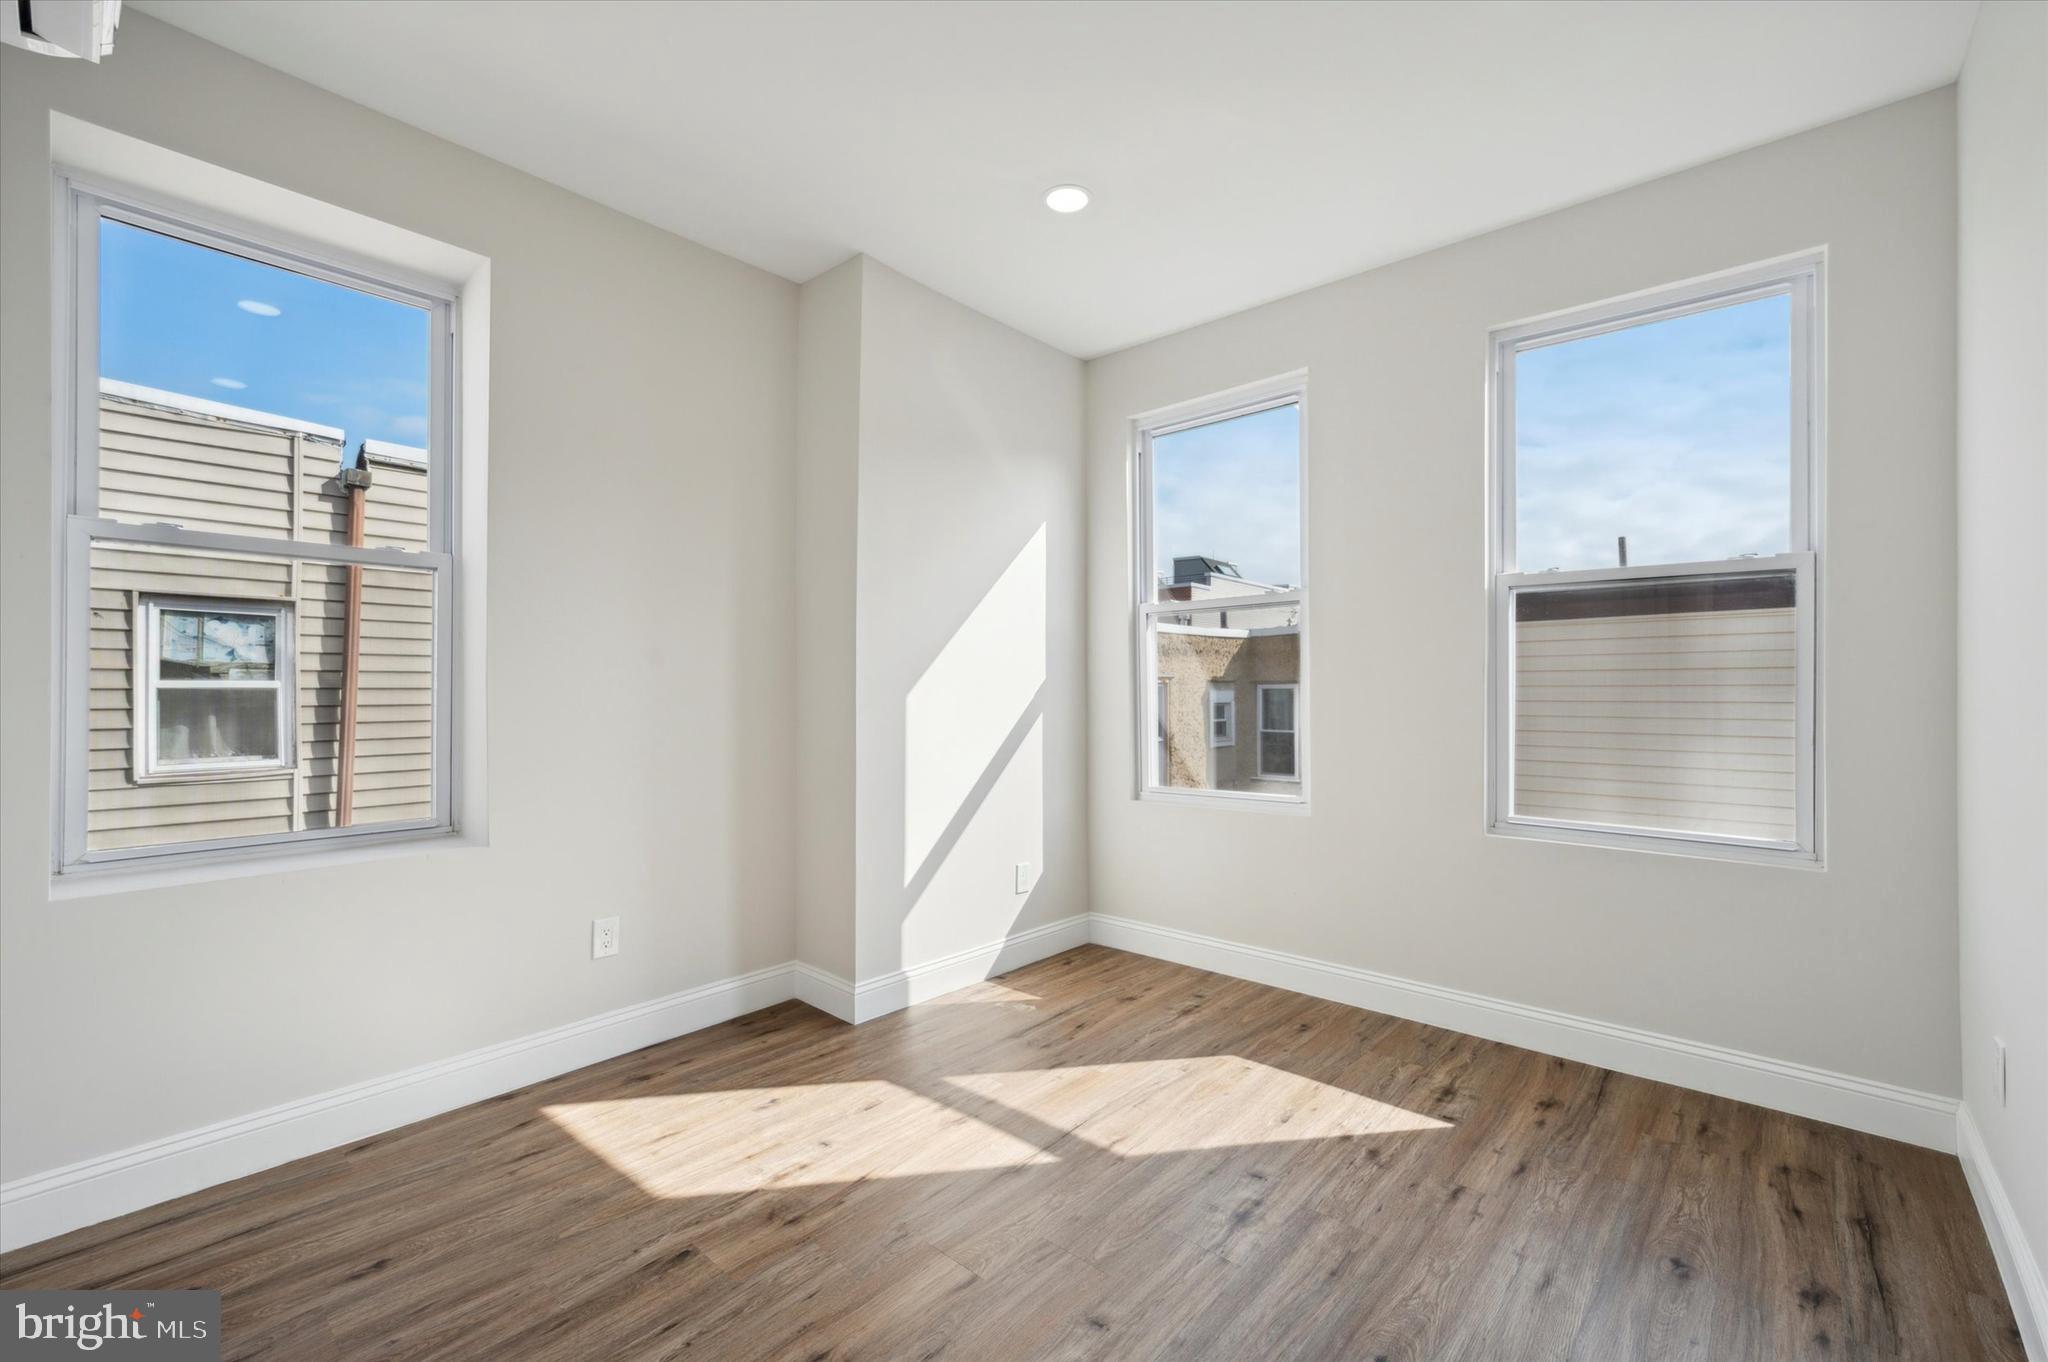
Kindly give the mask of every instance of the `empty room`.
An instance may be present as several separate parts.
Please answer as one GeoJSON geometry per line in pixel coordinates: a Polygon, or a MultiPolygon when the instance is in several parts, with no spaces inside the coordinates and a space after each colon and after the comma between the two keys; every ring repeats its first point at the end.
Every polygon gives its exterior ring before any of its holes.
{"type": "Polygon", "coordinates": [[[0,1357],[411,1362],[2048,1362],[2048,0],[578,0],[8,0],[0,21],[0,1357]]]}

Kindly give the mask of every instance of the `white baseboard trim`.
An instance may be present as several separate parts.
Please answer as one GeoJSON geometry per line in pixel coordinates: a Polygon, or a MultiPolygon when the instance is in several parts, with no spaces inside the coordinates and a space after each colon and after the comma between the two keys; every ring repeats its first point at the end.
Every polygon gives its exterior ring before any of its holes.
{"type": "MultiPolygon", "coordinates": [[[[1075,915],[857,984],[804,962],[778,965],[0,1185],[0,1251],[9,1250],[391,1129],[795,998],[847,1022],[868,1021],[1091,941],[1947,1151],[1976,1136],[1955,1100],[1733,1050],[1110,915],[1075,915]]],[[[1979,1144],[1963,1160],[1993,1236],[2018,1311],[2028,1309],[2036,1331],[2048,1310],[2041,1302],[2041,1278],[1979,1144]]],[[[2038,1333],[2027,1335],[2039,1358],[2038,1333]]]]}
{"type": "Polygon", "coordinates": [[[1951,1153],[1957,1137],[1955,1099],[1703,1043],[1100,913],[1091,915],[1091,936],[1096,943],[1380,1012],[1646,1078],[1775,1109],[1951,1153]]]}
{"type": "Polygon", "coordinates": [[[795,996],[796,965],[781,964],[620,1009],[450,1058],[19,1179],[0,1185],[0,1252],[19,1247],[370,1136],[737,1017],[795,996]]]}
{"type": "Polygon", "coordinates": [[[854,984],[841,976],[803,962],[796,962],[794,966],[794,996],[799,1000],[841,1021],[852,1023],[856,1021],[854,984]]]}
{"type": "Polygon", "coordinates": [[[1055,921],[907,968],[861,981],[852,991],[852,1021],[865,1022],[988,979],[993,976],[1090,942],[1090,916],[1082,914],[1055,921]]]}
{"type": "Polygon", "coordinates": [[[2030,1246],[1966,1103],[1957,1112],[1957,1151],[1995,1257],[2028,1357],[2034,1362],[2048,1362],[2048,1283],[2044,1283],[2043,1269],[2030,1246]]]}

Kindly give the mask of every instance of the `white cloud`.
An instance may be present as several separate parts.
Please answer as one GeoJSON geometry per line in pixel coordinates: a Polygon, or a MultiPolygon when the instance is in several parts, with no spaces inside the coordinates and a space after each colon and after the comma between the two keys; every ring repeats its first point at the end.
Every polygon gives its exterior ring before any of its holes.
{"type": "Polygon", "coordinates": [[[270,303],[251,299],[243,299],[238,301],[237,305],[241,310],[256,315],[266,317],[275,317],[281,314],[281,309],[275,305],[270,303]]]}
{"type": "Polygon", "coordinates": [[[215,386],[232,390],[241,390],[246,388],[246,382],[230,378],[216,376],[209,381],[215,386]]]}

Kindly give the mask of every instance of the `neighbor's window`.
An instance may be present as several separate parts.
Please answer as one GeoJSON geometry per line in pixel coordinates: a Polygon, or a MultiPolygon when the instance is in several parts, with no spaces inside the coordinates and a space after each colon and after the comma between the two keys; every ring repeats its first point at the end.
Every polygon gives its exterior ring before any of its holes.
{"type": "Polygon", "coordinates": [[[293,610],[284,603],[183,600],[144,597],[136,637],[148,643],[137,698],[136,730],[141,751],[139,777],[290,768],[294,739],[292,731],[296,687],[289,684],[293,610]]]}
{"type": "Polygon", "coordinates": [[[1210,742],[1212,747],[1229,747],[1235,745],[1236,705],[1234,688],[1228,683],[1212,685],[1210,689],[1210,742]]]}
{"type": "Polygon", "coordinates": [[[1819,546],[1816,440],[1821,262],[1813,257],[1496,332],[1493,433],[1501,501],[1495,511],[1490,784],[1491,827],[1498,832],[1766,859],[1818,859],[1820,846],[1815,599],[1819,546]]]}
{"type": "Polygon", "coordinates": [[[1137,692],[1147,700],[1139,731],[1149,736],[1140,757],[1140,791],[1147,797],[1221,799],[1299,804],[1305,797],[1303,657],[1307,602],[1302,541],[1301,450],[1302,382],[1293,379],[1141,419],[1135,428],[1138,484],[1137,692]],[[1237,741],[1239,697],[1259,707],[1259,743],[1237,741]]]}
{"type": "Polygon", "coordinates": [[[452,589],[451,297],[262,241],[260,235],[69,181],[68,306],[72,386],[64,557],[62,871],[108,861],[450,825],[448,605],[452,589]]]}
{"type": "Polygon", "coordinates": [[[1297,686],[1288,684],[1258,686],[1259,740],[1259,773],[1264,779],[1298,780],[1296,710],[1297,686]]]}

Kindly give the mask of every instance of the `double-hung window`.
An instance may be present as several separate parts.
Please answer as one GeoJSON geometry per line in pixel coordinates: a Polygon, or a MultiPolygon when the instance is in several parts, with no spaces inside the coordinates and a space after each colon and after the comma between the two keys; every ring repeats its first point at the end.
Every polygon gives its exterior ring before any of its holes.
{"type": "Polygon", "coordinates": [[[1819,639],[1822,259],[1814,254],[1500,330],[1492,338],[1493,509],[1489,825],[1497,833],[1768,861],[1817,862],[1821,854],[1819,639]]]}
{"type": "Polygon", "coordinates": [[[170,779],[210,772],[289,771],[294,765],[292,661],[293,613],[289,603],[143,596],[138,607],[134,638],[142,643],[134,716],[137,780],[170,779]]]}
{"type": "Polygon", "coordinates": [[[62,484],[57,869],[451,827],[451,612],[455,576],[454,300],[452,290],[273,238],[260,229],[142,194],[63,177],[58,331],[64,380],[58,451],[62,484]]]}
{"type": "Polygon", "coordinates": [[[1261,778],[1277,780],[1298,780],[1298,738],[1296,716],[1298,687],[1294,684],[1262,684],[1258,688],[1259,737],[1258,768],[1261,778]]]}
{"type": "Polygon", "coordinates": [[[1303,380],[1294,376],[1141,417],[1134,424],[1136,488],[1135,584],[1137,731],[1145,737],[1138,756],[1140,798],[1211,801],[1300,808],[1306,799],[1307,729],[1305,670],[1308,603],[1302,529],[1303,380]],[[1238,741],[1240,696],[1248,710],[1245,742],[1238,741]]]}

